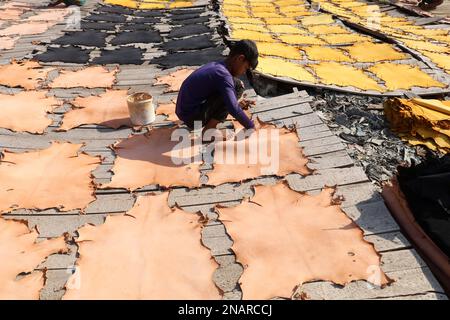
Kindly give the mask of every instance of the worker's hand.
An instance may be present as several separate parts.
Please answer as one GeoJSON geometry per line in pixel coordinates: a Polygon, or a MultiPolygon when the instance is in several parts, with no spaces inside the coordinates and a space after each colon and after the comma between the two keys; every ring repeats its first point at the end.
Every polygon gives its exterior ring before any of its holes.
{"type": "Polygon", "coordinates": [[[253,121],[254,125],[254,130],[256,131],[260,129],[261,128],[261,124],[259,120],[258,119],[254,119],[253,121]]]}
{"type": "Polygon", "coordinates": [[[244,110],[248,110],[249,108],[254,106],[255,105],[255,101],[251,100],[248,100],[244,98],[242,98],[239,102],[240,107],[244,110]]]}

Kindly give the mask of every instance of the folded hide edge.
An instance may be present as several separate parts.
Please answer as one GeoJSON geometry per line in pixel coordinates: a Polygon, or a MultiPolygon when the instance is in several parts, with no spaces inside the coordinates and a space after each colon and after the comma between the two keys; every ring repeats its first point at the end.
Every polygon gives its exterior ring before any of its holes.
{"type": "Polygon", "coordinates": [[[384,184],[382,192],[382,196],[393,217],[399,225],[402,231],[417,251],[427,264],[445,291],[445,293],[450,297],[450,261],[446,254],[438,247],[417,222],[408,204],[404,195],[399,186],[397,179],[393,178],[390,184],[384,184]]]}

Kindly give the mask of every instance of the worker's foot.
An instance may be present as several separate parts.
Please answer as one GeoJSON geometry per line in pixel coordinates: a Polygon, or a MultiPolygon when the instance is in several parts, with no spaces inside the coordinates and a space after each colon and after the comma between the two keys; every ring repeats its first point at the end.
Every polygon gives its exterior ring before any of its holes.
{"type": "MultiPolygon", "coordinates": [[[[239,102],[239,104],[243,110],[248,110],[256,105],[256,102],[252,100],[247,100],[249,99],[242,98],[239,102]]],[[[248,112],[247,115],[249,115],[248,112]]],[[[251,118],[251,115],[250,116],[251,118]]]]}

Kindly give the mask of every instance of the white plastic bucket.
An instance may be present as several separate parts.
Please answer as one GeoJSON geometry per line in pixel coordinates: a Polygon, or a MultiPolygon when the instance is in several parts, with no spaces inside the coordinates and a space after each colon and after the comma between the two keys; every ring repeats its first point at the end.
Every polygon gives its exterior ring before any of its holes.
{"type": "Polygon", "coordinates": [[[142,92],[139,92],[132,94],[127,97],[127,102],[131,121],[133,125],[146,125],[151,123],[155,121],[155,110],[153,102],[153,98],[150,94],[142,92]]]}

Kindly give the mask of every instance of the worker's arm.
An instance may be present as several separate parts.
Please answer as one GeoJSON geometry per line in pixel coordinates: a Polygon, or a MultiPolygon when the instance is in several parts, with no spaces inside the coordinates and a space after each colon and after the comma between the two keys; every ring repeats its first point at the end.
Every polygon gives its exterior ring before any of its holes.
{"type": "Polygon", "coordinates": [[[227,107],[228,111],[235,119],[239,121],[239,123],[247,129],[255,128],[253,122],[240,107],[235,93],[234,83],[227,80],[220,86],[222,95],[224,102],[227,107]]]}

